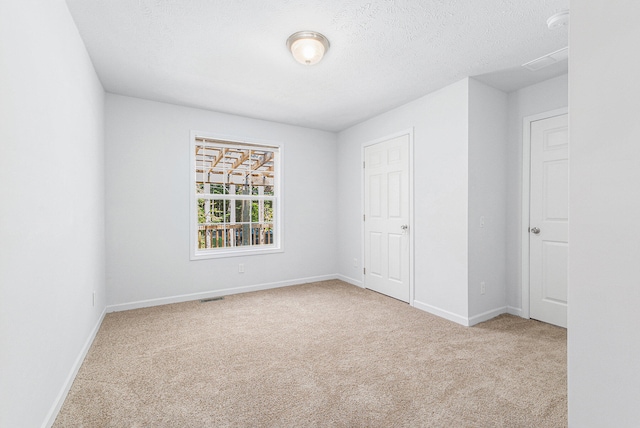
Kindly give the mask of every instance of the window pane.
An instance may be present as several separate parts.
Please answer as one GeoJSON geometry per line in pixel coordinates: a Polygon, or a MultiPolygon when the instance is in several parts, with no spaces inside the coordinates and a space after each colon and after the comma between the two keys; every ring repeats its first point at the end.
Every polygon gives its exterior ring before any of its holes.
{"type": "Polygon", "coordinates": [[[202,224],[198,226],[198,249],[206,249],[224,247],[225,243],[224,227],[222,225],[206,224],[202,224]]]}
{"type": "Polygon", "coordinates": [[[223,184],[217,183],[213,184],[209,184],[209,193],[212,194],[227,194],[228,192],[227,186],[223,184]]]}
{"type": "Polygon", "coordinates": [[[209,199],[205,199],[204,205],[205,211],[205,223],[207,224],[216,222],[214,210],[214,206],[215,202],[214,201],[209,199]]]}
{"type": "Polygon", "coordinates": [[[241,195],[249,195],[250,190],[250,186],[248,185],[240,184],[235,186],[236,190],[236,194],[241,195]]]}
{"type": "Polygon", "coordinates": [[[269,195],[271,196],[275,195],[274,190],[275,192],[275,176],[273,172],[265,172],[264,175],[265,195],[269,195]]]}
{"type": "Polygon", "coordinates": [[[226,201],[222,200],[213,200],[213,212],[211,218],[213,223],[224,223],[226,215],[225,204],[226,201]]]}
{"type": "Polygon", "coordinates": [[[270,150],[253,150],[251,156],[251,169],[254,171],[273,171],[274,159],[274,152],[270,150]]]}
{"type": "Polygon", "coordinates": [[[252,224],[252,245],[268,245],[273,244],[273,229],[271,225],[263,224],[252,224]]]}
{"type": "Polygon", "coordinates": [[[251,220],[251,201],[247,200],[235,200],[235,212],[236,216],[235,221],[238,223],[249,223],[251,220]]]}
{"type": "Polygon", "coordinates": [[[227,156],[226,163],[228,171],[234,173],[244,171],[248,171],[250,162],[250,149],[242,149],[232,148],[234,149],[229,149],[226,155],[227,156]]]}
{"type": "Polygon", "coordinates": [[[260,222],[260,216],[261,212],[260,207],[261,209],[262,204],[260,201],[254,200],[251,203],[252,214],[251,215],[251,222],[256,223],[260,222]]]}
{"type": "Polygon", "coordinates": [[[227,223],[231,222],[231,212],[232,202],[227,200],[224,200],[224,222],[227,223]]]}
{"type": "Polygon", "coordinates": [[[198,198],[197,203],[198,222],[199,224],[207,222],[206,221],[205,200],[206,199],[199,199],[198,198]]]}
{"type": "Polygon", "coordinates": [[[211,231],[211,238],[210,240],[211,244],[211,248],[217,248],[224,247],[224,228],[216,227],[215,228],[211,228],[210,233],[211,231]]]}
{"type": "Polygon", "coordinates": [[[225,208],[223,200],[197,199],[198,220],[198,224],[220,223],[224,221],[225,208]]]}
{"type": "Polygon", "coordinates": [[[264,220],[262,220],[266,223],[273,223],[273,218],[274,212],[273,205],[273,201],[269,200],[265,200],[264,203],[264,220]]]}
{"type": "Polygon", "coordinates": [[[216,168],[206,168],[203,172],[203,181],[206,183],[217,184],[225,182],[225,178],[224,171],[220,169],[216,168]]]}
{"type": "Polygon", "coordinates": [[[253,173],[251,178],[252,190],[252,195],[262,195],[264,194],[265,184],[265,178],[264,174],[260,173],[253,173]]]}
{"type": "Polygon", "coordinates": [[[243,223],[238,226],[237,232],[237,246],[246,246],[251,245],[251,227],[250,223],[243,223]]]}
{"type": "Polygon", "coordinates": [[[264,150],[252,150],[251,157],[251,169],[255,171],[260,169],[272,154],[271,152],[264,150]]]}
{"type": "Polygon", "coordinates": [[[227,237],[227,247],[233,247],[241,245],[241,237],[240,235],[241,225],[237,224],[229,224],[226,229],[227,237]]]}

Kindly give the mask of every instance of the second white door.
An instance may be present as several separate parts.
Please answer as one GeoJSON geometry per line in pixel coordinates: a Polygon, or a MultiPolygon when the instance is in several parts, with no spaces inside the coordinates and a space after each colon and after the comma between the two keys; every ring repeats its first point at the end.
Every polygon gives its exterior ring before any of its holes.
{"type": "Polygon", "coordinates": [[[531,170],[529,248],[530,254],[530,318],[565,327],[567,326],[568,242],[568,197],[569,193],[568,182],[569,165],[568,140],[568,125],[567,114],[561,115],[531,122],[531,170]]]}
{"type": "Polygon", "coordinates": [[[364,279],[365,287],[406,302],[410,301],[410,286],[409,213],[410,209],[409,188],[409,135],[404,135],[386,141],[365,147],[364,153],[365,159],[364,231],[365,237],[365,274],[364,279]]]}

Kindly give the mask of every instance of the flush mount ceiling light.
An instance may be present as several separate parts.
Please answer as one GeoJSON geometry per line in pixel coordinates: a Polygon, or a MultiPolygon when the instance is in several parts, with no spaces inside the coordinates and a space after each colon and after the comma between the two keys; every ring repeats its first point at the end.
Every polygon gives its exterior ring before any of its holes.
{"type": "Polygon", "coordinates": [[[305,65],[312,65],[317,63],[322,59],[324,54],[328,50],[330,45],[328,39],[323,35],[319,33],[311,31],[301,31],[293,34],[287,39],[287,46],[290,50],[294,58],[299,62],[305,65]]]}

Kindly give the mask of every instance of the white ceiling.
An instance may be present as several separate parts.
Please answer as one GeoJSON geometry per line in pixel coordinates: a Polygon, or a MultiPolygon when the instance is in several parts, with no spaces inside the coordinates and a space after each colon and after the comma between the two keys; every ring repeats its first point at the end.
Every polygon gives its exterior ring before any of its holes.
{"type": "Polygon", "coordinates": [[[66,0],[103,85],[108,92],[332,131],[338,131],[443,87],[467,76],[479,76],[480,80],[507,92],[566,72],[566,61],[549,69],[533,72],[520,68],[521,64],[566,46],[568,42],[568,29],[549,30],[545,22],[549,16],[569,7],[566,0],[66,0]],[[288,35],[301,30],[321,31],[330,41],[331,47],[322,62],[312,67],[296,63],[285,46],[288,35]]]}

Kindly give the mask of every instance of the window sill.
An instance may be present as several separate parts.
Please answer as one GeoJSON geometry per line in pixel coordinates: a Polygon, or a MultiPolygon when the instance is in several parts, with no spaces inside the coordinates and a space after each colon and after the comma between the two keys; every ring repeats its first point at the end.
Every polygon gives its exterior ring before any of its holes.
{"type": "Polygon", "coordinates": [[[284,249],[276,246],[271,246],[266,248],[259,248],[251,249],[239,248],[215,250],[209,250],[194,252],[190,255],[190,260],[195,261],[200,260],[224,258],[259,255],[271,254],[284,252],[284,249]]]}

